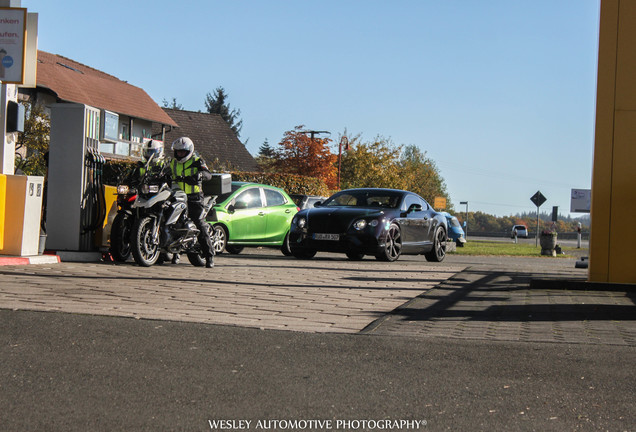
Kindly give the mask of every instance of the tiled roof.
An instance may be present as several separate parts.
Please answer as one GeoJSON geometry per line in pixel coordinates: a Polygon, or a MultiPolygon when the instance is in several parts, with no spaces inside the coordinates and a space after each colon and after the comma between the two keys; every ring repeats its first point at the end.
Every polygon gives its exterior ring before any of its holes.
{"type": "Polygon", "coordinates": [[[64,57],[38,50],[37,81],[37,86],[47,88],[54,92],[63,101],[80,103],[121,114],[150,121],[161,124],[176,126],[175,122],[157,105],[143,89],[136,87],[105,73],[64,57]]]}
{"type": "Polygon", "coordinates": [[[233,169],[241,171],[257,171],[258,167],[256,161],[236,136],[229,126],[220,115],[164,108],[162,109],[180,126],[166,131],[165,140],[165,148],[169,151],[171,143],[179,137],[186,136],[193,140],[197,152],[210,164],[217,158],[222,163],[229,163],[233,169]]]}

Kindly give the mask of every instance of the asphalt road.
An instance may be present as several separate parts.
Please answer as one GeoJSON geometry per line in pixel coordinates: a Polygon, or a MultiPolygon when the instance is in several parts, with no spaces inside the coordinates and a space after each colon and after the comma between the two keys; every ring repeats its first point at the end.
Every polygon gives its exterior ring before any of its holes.
{"type": "MultiPolygon", "coordinates": [[[[485,241],[513,242],[514,240],[509,237],[481,237],[477,235],[469,235],[468,241],[474,240],[485,241]]],[[[576,248],[578,244],[577,240],[573,239],[567,239],[559,238],[557,243],[563,247],[571,247],[576,248]]],[[[518,238],[517,241],[523,244],[531,244],[536,245],[538,240],[534,237],[530,237],[528,238],[518,238]]],[[[581,250],[589,250],[589,240],[581,240],[581,250]]]]}
{"type": "MultiPolygon", "coordinates": [[[[558,301],[558,311],[574,298],[565,290],[529,290],[518,281],[540,272],[550,277],[564,275],[581,278],[571,259],[452,257],[437,265],[412,256],[388,265],[371,260],[352,262],[328,255],[306,262],[248,250],[244,256],[219,256],[215,270],[197,269],[185,264],[146,269],[131,265],[63,263],[57,266],[6,266],[0,272],[0,431],[138,431],[281,430],[560,431],[636,431],[636,347],[633,343],[633,295],[618,292],[600,297],[574,293],[592,305],[573,304],[573,310],[596,317],[593,322],[549,321],[542,317],[516,317],[495,327],[481,315],[510,306],[513,311],[537,298],[542,302],[558,301]],[[417,313],[433,316],[437,327],[429,329],[427,320],[404,319],[430,301],[441,307],[423,307],[417,313]],[[623,328],[608,320],[608,311],[622,311],[623,328]],[[557,342],[538,342],[525,337],[544,335],[557,342]],[[568,343],[567,334],[584,335],[574,343],[568,343]],[[412,306],[392,314],[391,310],[406,302],[412,306]],[[394,423],[386,428],[386,420],[402,420],[420,423],[394,423]],[[370,329],[366,324],[374,320],[382,324],[370,329]],[[449,269],[469,269],[453,276],[449,269]],[[588,332],[603,343],[589,342],[588,332]],[[507,332],[523,324],[520,334],[507,332]],[[607,302],[596,312],[594,302],[607,302]],[[615,335],[609,342],[603,335],[615,335]]],[[[543,314],[544,303],[535,304],[543,314]]]]}
{"type": "Polygon", "coordinates": [[[326,334],[250,329],[238,327],[57,313],[1,310],[0,315],[2,368],[0,374],[0,429],[8,431],[168,431],[241,430],[237,428],[211,428],[209,421],[228,420],[252,420],[249,430],[254,430],[258,420],[332,420],[333,429],[276,427],[268,430],[381,430],[352,424],[335,427],[338,420],[426,420],[426,426],[409,429],[428,431],[532,431],[596,430],[627,431],[636,428],[634,363],[636,359],[634,347],[565,344],[517,343],[363,335],[326,334]]]}

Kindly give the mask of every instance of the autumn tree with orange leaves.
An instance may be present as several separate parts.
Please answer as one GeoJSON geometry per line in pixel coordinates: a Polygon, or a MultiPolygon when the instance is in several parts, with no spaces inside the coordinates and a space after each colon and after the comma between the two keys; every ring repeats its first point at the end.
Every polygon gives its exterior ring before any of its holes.
{"type": "Polygon", "coordinates": [[[310,134],[303,132],[305,126],[296,126],[293,130],[285,132],[284,136],[278,146],[274,151],[275,167],[276,171],[313,177],[322,179],[331,190],[337,188],[337,155],[332,154],[329,148],[330,138],[311,137],[310,134]]]}

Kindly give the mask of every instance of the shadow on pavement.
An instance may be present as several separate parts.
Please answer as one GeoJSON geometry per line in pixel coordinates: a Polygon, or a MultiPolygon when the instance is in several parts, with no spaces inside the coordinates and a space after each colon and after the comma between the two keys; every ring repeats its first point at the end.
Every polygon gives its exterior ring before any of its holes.
{"type": "Polygon", "coordinates": [[[462,319],[468,321],[517,321],[521,322],[554,321],[636,321],[636,285],[600,284],[587,283],[584,279],[574,279],[556,278],[555,275],[543,274],[538,278],[532,273],[475,270],[467,269],[454,277],[429,290],[403,306],[393,311],[392,315],[396,318],[408,321],[455,320],[462,319]]]}

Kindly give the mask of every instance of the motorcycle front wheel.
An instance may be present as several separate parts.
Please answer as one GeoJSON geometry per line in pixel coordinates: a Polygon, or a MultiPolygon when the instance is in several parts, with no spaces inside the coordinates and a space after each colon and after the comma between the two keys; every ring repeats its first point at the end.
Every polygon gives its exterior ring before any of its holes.
{"type": "Polygon", "coordinates": [[[110,235],[110,253],[114,260],[118,262],[123,262],[127,261],[131,253],[131,241],[130,243],[131,230],[133,219],[131,215],[124,213],[118,213],[113,222],[110,235]]]}
{"type": "Polygon", "coordinates": [[[150,217],[145,217],[138,220],[133,227],[132,240],[131,239],[133,257],[136,263],[141,266],[148,267],[154,265],[158,260],[161,253],[158,242],[155,244],[153,233],[154,223],[154,219],[150,217]]]}

